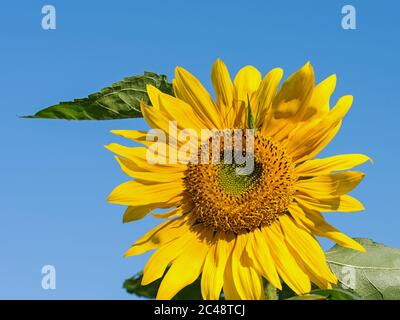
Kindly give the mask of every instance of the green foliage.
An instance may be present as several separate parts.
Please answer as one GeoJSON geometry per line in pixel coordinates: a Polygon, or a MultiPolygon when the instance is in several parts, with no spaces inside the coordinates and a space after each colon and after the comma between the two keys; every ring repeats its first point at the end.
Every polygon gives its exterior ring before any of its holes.
{"type": "Polygon", "coordinates": [[[250,100],[248,97],[248,104],[246,120],[247,123],[246,124],[247,129],[255,129],[255,121],[251,105],[250,104],[250,100]]]}
{"type": "Polygon", "coordinates": [[[123,80],[103,89],[99,92],[90,95],[86,98],[76,99],[72,101],[64,102],[48,107],[38,112],[32,116],[26,116],[23,118],[40,118],[53,119],[76,120],[107,120],[142,117],[140,109],[140,101],[150,104],[149,98],[146,89],[146,85],[150,84],[156,87],[165,93],[173,94],[172,84],[168,83],[165,75],[159,75],[150,72],[146,72],[142,75],[129,77],[123,80]]]}
{"type": "Polygon", "coordinates": [[[338,278],[341,285],[348,286],[350,290],[364,299],[371,299],[400,300],[400,250],[388,247],[384,245],[365,238],[356,238],[356,240],[366,248],[366,253],[359,252],[336,245],[327,251],[326,255],[329,265],[338,278]],[[355,276],[354,280],[351,279],[355,276]]]}
{"type": "Polygon", "coordinates": [[[342,289],[336,288],[335,288],[327,290],[328,289],[320,289],[312,290],[310,294],[298,296],[295,295],[287,299],[290,300],[360,300],[360,297],[359,297],[352,293],[348,291],[342,289]]]}
{"type": "MultiPolygon", "coordinates": [[[[141,271],[139,273],[132,277],[124,281],[123,287],[128,291],[126,292],[137,295],[138,297],[142,297],[151,299],[155,298],[162,279],[157,280],[150,284],[142,287],[141,283],[143,275],[141,271]]],[[[192,284],[186,287],[179,292],[177,294],[172,300],[202,300],[200,288],[200,280],[198,279],[192,284]]]]}
{"type": "Polygon", "coordinates": [[[334,289],[326,290],[320,289],[314,290],[310,293],[312,294],[324,297],[328,300],[358,300],[362,299],[358,296],[346,290],[338,288],[332,288],[334,289]]]}

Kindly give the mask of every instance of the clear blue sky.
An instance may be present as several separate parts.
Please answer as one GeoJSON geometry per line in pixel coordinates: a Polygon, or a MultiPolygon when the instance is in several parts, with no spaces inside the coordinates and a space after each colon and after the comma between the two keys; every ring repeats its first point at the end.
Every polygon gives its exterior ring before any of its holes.
{"type": "MultiPolygon", "coordinates": [[[[121,288],[123,280],[139,271],[148,257],[123,258],[123,253],[136,238],[156,223],[152,218],[125,225],[121,222],[123,207],[106,203],[106,196],[113,187],[126,180],[112,156],[102,145],[115,141],[122,142],[108,132],[112,129],[146,128],[142,119],[99,122],[76,122],[18,119],[17,115],[31,114],[43,107],[62,101],[85,96],[126,76],[140,74],[145,70],[165,73],[171,78],[176,64],[191,70],[210,89],[210,68],[215,58],[222,58],[234,74],[242,65],[253,64],[264,73],[276,66],[284,67],[286,77],[309,60],[313,63],[319,81],[334,72],[339,77],[335,96],[352,93],[355,97],[355,103],[339,134],[323,155],[358,152],[370,155],[376,164],[362,166],[368,176],[354,193],[365,203],[367,211],[358,213],[329,213],[328,220],[350,235],[368,237],[391,246],[400,247],[400,213],[398,209],[400,172],[398,168],[400,100],[399,79],[400,68],[399,17],[400,5],[394,1],[350,1],[357,8],[357,30],[342,30],[341,25],[341,11],[344,1],[109,1],[18,1],[2,1],[0,8],[0,84],[1,100],[0,215],[0,298],[104,298],[133,299],[121,288]],[[41,28],[41,7],[47,3],[55,5],[57,12],[57,30],[45,31],[41,28]],[[57,290],[41,289],[41,267],[47,264],[55,265],[57,272],[57,290]]],[[[323,247],[328,248],[331,244],[324,240],[323,247]]]]}

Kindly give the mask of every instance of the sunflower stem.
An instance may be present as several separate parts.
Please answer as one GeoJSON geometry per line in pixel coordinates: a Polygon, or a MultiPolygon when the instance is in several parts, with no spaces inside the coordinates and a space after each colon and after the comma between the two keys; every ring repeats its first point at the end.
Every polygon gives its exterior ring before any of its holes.
{"type": "Polygon", "coordinates": [[[264,288],[265,296],[265,300],[278,300],[278,296],[276,288],[269,283],[267,282],[265,285],[265,290],[264,288]]]}

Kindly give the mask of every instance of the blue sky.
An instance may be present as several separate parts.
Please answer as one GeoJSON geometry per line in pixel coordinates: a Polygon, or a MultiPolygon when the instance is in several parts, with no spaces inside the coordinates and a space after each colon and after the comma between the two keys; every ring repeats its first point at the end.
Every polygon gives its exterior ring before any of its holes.
{"type": "MultiPolygon", "coordinates": [[[[41,108],[58,102],[85,96],[127,76],[139,74],[145,70],[168,74],[171,79],[175,65],[181,65],[197,75],[207,88],[211,88],[210,69],[215,58],[222,58],[233,73],[246,64],[252,64],[265,73],[277,65],[285,69],[285,78],[309,60],[314,66],[318,81],[333,73],[338,75],[338,83],[334,98],[351,93],[355,98],[353,108],[346,118],[340,133],[322,155],[341,153],[366,153],[374,159],[375,164],[361,167],[368,175],[353,194],[363,201],[368,210],[358,213],[331,213],[326,215],[329,221],[351,236],[367,237],[400,248],[398,198],[398,180],[400,95],[399,84],[400,63],[399,24],[398,14],[400,7],[395,1],[350,1],[300,1],[127,1],[17,1],[1,2],[0,36],[2,44],[0,52],[1,123],[0,246],[0,298],[65,299],[133,299],[121,289],[123,280],[141,270],[148,256],[124,259],[122,254],[136,238],[157,222],[150,218],[136,223],[122,225],[123,207],[107,204],[106,197],[113,187],[127,179],[120,171],[112,156],[102,145],[119,140],[108,132],[112,129],[147,128],[142,119],[95,122],[76,122],[18,119],[17,115],[31,114],[41,108]],[[57,30],[44,31],[41,27],[41,7],[46,4],[55,5],[57,12],[57,30]],[[341,7],[346,4],[353,4],[357,11],[357,30],[341,29],[341,7]],[[41,267],[47,264],[55,265],[57,272],[57,290],[41,289],[41,267]]],[[[331,244],[323,240],[323,247],[328,248],[331,244]]]]}

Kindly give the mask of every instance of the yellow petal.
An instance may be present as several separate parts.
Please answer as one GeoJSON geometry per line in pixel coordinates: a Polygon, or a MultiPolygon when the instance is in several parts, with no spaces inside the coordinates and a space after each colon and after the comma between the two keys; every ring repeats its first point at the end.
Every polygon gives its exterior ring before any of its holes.
{"type": "Polygon", "coordinates": [[[124,146],[114,143],[104,146],[109,150],[123,157],[128,159],[133,162],[144,171],[153,172],[163,172],[167,173],[174,172],[182,172],[186,170],[187,166],[179,163],[175,164],[170,164],[166,155],[161,153],[159,154],[160,160],[164,160],[165,164],[158,163],[154,164],[150,163],[148,159],[148,149],[144,147],[128,147],[124,146]]]}
{"type": "Polygon", "coordinates": [[[120,165],[121,168],[124,173],[131,177],[154,182],[165,182],[176,181],[184,178],[184,171],[176,172],[154,172],[144,171],[143,168],[138,165],[134,161],[124,158],[116,156],[116,159],[120,165]]]}
{"type": "Polygon", "coordinates": [[[288,152],[297,163],[313,157],[321,151],[333,138],[339,130],[342,118],[344,117],[350,108],[353,100],[352,96],[345,96],[340,98],[335,107],[321,120],[314,120],[304,125],[297,126],[290,134],[288,139],[287,148],[288,152]]]}
{"type": "Polygon", "coordinates": [[[312,96],[308,105],[307,110],[302,120],[304,121],[322,117],[328,113],[330,109],[329,102],[331,96],[335,89],[336,83],[336,75],[332,75],[322,81],[314,88],[312,96]]]}
{"type": "Polygon", "coordinates": [[[255,112],[256,126],[259,129],[266,120],[267,115],[270,111],[272,104],[272,102],[276,94],[276,92],[283,75],[283,70],[280,68],[275,68],[270,71],[264,78],[261,83],[257,91],[256,96],[256,108],[255,112]]]}
{"type": "Polygon", "coordinates": [[[174,90],[176,97],[188,103],[195,111],[197,115],[201,118],[203,122],[208,124],[208,129],[222,129],[222,123],[220,114],[207,90],[202,85],[193,75],[181,67],[177,67],[175,71],[175,78],[173,81],[174,90]]]}
{"type": "Polygon", "coordinates": [[[204,300],[219,300],[219,298],[222,287],[223,281],[219,289],[215,284],[215,278],[214,276],[216,272],[216,250],[217,244],[215,241],[211,246],[204,263],[202,275],[201,280],[201,290],[202,296],[204,300]]]}
{"type": "Polygon", "coordinates": [[[322,198],[318,198],[315,196],[311,196],[303,194],[296,194],[295,197],[296,201],[300,203],[303,206],[312,210],[315,210],[323,212],[353,212],[360,211],[365,209],[363,205],[356,199],[348,195],[336,196],[322,198]]]}
{"type": "MultiPolygon", "coordinates": [[[[312,268],[304,262],[299,254],[293,248],[289,247],[290,252],[296,260],[299,266],[303,271],[303,272],[307,274],[310,279],[312,283],[316,284],[319,288],[324,289],[331,289],[332,287],[332,282],[330,282],[325,278],[316,274],[312,268]]],[[[338,282],[337,281],[336,279],[333,283],[334,283],[338,282]]]]}
{"type": "Polygon", "coordinates": [[[125,211],[123,217],[123,223],[139,220],[143,218],[157,207],[153,206],[155,205],[145,205],[143,206],[129,206],[125,211]]]}
{"type": "Polygon", "coordinates": [[[216,96],[217,105],[219,106],[223,105],[226,106],[230,106],[233,101],[233,84],[227,68],[223,61],[219,59],[217,59],[213,66],[211,76],[216,96]]]}
{"type": "Polygon", "coordinates": [[[240,300],[241,298],[238,291],[233,278],[232,267],[232,254],[228,258],[224,272],[224,279],[223,288],[224,296],[225,300],[240,300]]]}
{"type": "Polygon", "coordinates": [[[351,238],[341,232],[329,224],[319,212],[317,211],[299,207],[297,204],[293,203],[289,208],[290,213],[298,217],[306,227],[316,235],[327,238],[331,240],[344,247],[352,249],[363,252],[367,251],[360,244],[351,238]]]}
{"type": "Polygon", "coordinates": [[[199,134],[202,128],[207,128],[207,124],[202,121],[196,114],[194,109],[190,105],[179,99],[169,95],[163,93],[155,87],[148,85],[148,90],[151,88],[153,95],[158,95],[159,107],[160,111],[165,116],[171,121],[176,121],[178,129],[182,130],[187,129],[193,129],[199,134]]]}
{"type": "Polygon", "coordinates": [[[160,91],[155,87],[151,85],[146,85],[146,91],[149,97],[152,107],[157,108],[155,109],[160,109],[160,100],[159,102],[160,95],[160,91]]]}
{"type": "MultiPolygon", "coordinates": [[[[157,132],[152,134],[157,138],[148,146],[153,145],[158,148],[160,160],[157,162],[169,163],[169,158],[171,157],[175,158],[181,146],[188,142],[179,138],[184,129],[188,134],[190,129],[196,132],[190,132],[190,136],[193,136],[195,141],[191,146],[197,147],[198,139],[202,136],[195,130],[201,130],[198,123],[196,122],[197,116],[183,116],[176,121],[172,118],[170,114],[167,114],[153,107],[141,103],[141,110],[144,118],[151,128],[157,132]],[[175,145],[169,142],[172,140],[177,143],[175,145]],[[175,153],[173,155],[169,154],[170,150],[175,153]]],[[[162,103],[164,103],[166,99],[161,98],[162,103]]],[[[175,165],[176,161],[173,162],[175,165]]]]}
{"type": "Polygon", "coordinates": [[[237,235],[235,246],[232,253],[231,259],[231,263],[226,266],[232,268],[230,273],[233,278],[229,279],[224,280],[230,283],[233,279],[233,283],[236,291],[241,299],[248,300],[256,300],[263,299],[264,295],[263,283],[261,277],[255,270],[252,266],[251,261],[246,254],[243,254],[247,241],[248,233],[237,235]]]}
{"type": "Polygon", "coordinates": [[[238,72],[234,80],[234,128],[242,128],[246,127],[246,122],[248,106],[249,100],[252,108],[253,115],[255,115],[256,107],[256,94],[259,86],[261,82],[261,75],[259,71],[252,66],[245,66],[238,72]]]}
{"type": "Polygon", "coordinates": [[[146,105],[145,103],[141,102],[141,110],[143,117],[149,126],[153,129],[158,129],[162,131],[166,134],[168,134],[169,130],[170,120],[165,114],[158,109],[152,106],[146,105]]]}
{"type": "Polygon", "coordinates": [[[316,177],[308,179],[302,180],[297,181],[295,185],[296,189],[301,192],[312,196],[325,197],[343,195],[349,192],[355,188],[361,181],[365,175],[361,172],[353,171],[344,172],[336,173],[325,175],[320,175],[316,177]]]}
{"type": "Polygon", "coordinates": [[[234,83],[236,99],[247,103],[248,99],[257,91],[261,81],[261,75],[259,71],[255,67],[251,66],[245,66],[238,72],[234,80],[234,83]]]}
{"type": "Polygon", "coordinates": [[[303,118],[307,111],[308,102],[310,101],[314,86],[314,73],[313,68],[308,61],[302,68],[290,76],[283,84],[272,104],[272,108],[268,118],[265,122],[262,130],[264,134],[274,137],[276,140],[280,141],[286,138],[293,129],[303,118]]]}
{"type": "Polygon", "coordinates": [[[286,241],[291,252],[294,252],[303,261],[305,266],[313,273],[316,278],[322,279],[332,283],[336,283],[337,279],[330,270],[327,264],[325,255],[319,244],[305,229],[298,227],[289,215],[282,215],[279,219],[286,241]]]}
{"type": "Polygon", "coordinates": [[[246,247],[246,251],[253,263],[255,270],[259,273],[271,283],[273,287],[277,288],[281,290],[282,288],[278,274],[276,270],[274,262],[264,236],[260,230],[257,227],[253,232],[249,233],[249,239],[246,247]]]}
{"type": "Polygon", "coordinates": [[[299,266],[294,258],[288,249],[279,225],[279,222],[276,222],[271,225],[261,229],[264,234],[277,269],[280,276],[283,280],[295,293],[300,294],[308,293],[311,289],[310,279],[299,266]]]}
{"type": "Polygon", "coordinates": [[[313,223],[306,215],[304,211],[300,207],[298,203],[294,201],[293,200],[289,206],[288,210],[293,219],[295,220],[298,225],[303,227],[307,229],[309,225],[312,225],[313,223]]]}
{"type": "Polygon", "coordinates": [[[160,218],[162,219],[175,217],[180,216],[184,214],[189,213],[194,207],[193,203],[190,200],[186,199],[185,198],[182,204],[182,205],[167,212],[157,214],[153,213],[152,215],[156,218],[160,218]]]}
{"type": "Polygon", "coordinates": [[[188,216],[184,216],[173,220],[168,220],[148,232],[139,239],[126,251],[125,256],[132,256],[141,254],[150,250],[152,250],[173,240],[184,234],[187,229],[188,231],[188,216]]]}
{"type": "Polygon", "coordinates": [[[301,69],[289,77],[283,84],[273,103],[274,119],[291,119],[297,116],[298,117],[300,112],[303,112],[302,108],[305,108],[306,103],[311,97],[312,90],[314,85],[314,72],[312,66],[308,61],[301,69]]]}
{"type": "Polygon", "coordinates": [[[111,130],[111,133],[115,134],[122,137],[129,139],[147,146],[148,145],[152,144],[154,142],[150,139],[153,139],[153,134],[152,136],[149,132],[138,130],[111,130]],[[149,137],[149,142],[148,140],[149,137]]]}
{"type": "MultiPolygon", "coordinates": [[[[308,275],[311,281],[316,284],[320,288],[331,289],[331,283],[323,277],[319,276],[314,273],[313,269],[306,264],[301,257],[294,249],[289,246],[289,250],[304,273],[308,275]]],[[[291,216],[295,220],[297,225],[302,228],[311,232],[311,228],[307,227],[307,223],[313,224],[312,221],[305,217],[305,213],[298,206],[294,201],[289,208],[291,216]]]]}
{"type": "Polygon", "coordinates": [[[173,298],[180,290],[194,282],[199,276],[202,270],[203,264],[210,247],[208,243],[212,242],[213,230],[207,229],[200,232],[199,230],[195,231],[191,231],[196,235],[179,255],[174,259],[170,268],[161,282],[156,298],[164,300],[173,298]]]}
{"type": "Polygon", "coordinates": [[[218,300],[224,283],[224,273],[227,261],[230,256],[235,243],[235,236],[231,233],[217,232],[214,239],[214,242],[207,255],[204,265],[201,280],[201,291],[204,300],[218,300]]]}
{"type": "Polygon", "coordinates": [[[174,198],[178,198],[184,190],[183,182],[180,180],[173,181],[165,183],[161,183],[151,184],[145,181],[139,180],[134,180],[132,181],[128,181],[116,187],[111,193],[108,198],[108,202],[131,206],[148,205],[153,203],[166,202],[174,198]],[[154,198],[155,193],[158,197],[154,198]]]}
{"type": "Polygon", "coordinates": [[[216,99],[217,106],[223,114],[223,118],[222,120],[226,128],[233,128],[235,116],[233,108],[233,85],[228,69],[224,63],[221,59],[217,59],[214,64],[212,68],[211,74],[211,78],[214,88],[216,99]]]}
{"type": "Polygon", "coordinates": [[[301,176],[308,176],[323,175],[328,174],[334,171],[338,171],[347,170],[366,162],[371,159],[367,156],[362,154],[345,154],[343,155],[338,155],[321,159],[316,159],[308,160],[301,164],[295,168],[295,174],[301,176]]]}
{"type": "Polygon", "coordinates": [[[143,276],[141,284],[146,285],[162,277],[165,271],[169,264],[181,254],[192,242],[197,236],[189,229],[188,224],[181,226],[180,230],[175,230],[180,232],[179,236],[174,238],[165,244],[160,246],[152,255],[145,265],[143,272],[143,276]]]}
{"type": "MultiPolygon", "coordinates": [[[[182,202],[187,200],[183,198],[177,197],[165,202],[156,202],[148,205],[138,206],[129,206],[124,213],[123,218],[123,223],[127,223],[129,222],[138,220],[144,217],[151,212],[156,209],[164,209],[174,207],[178,205],[182,202]]],[[[193,205],[190,203],[184,203],[179,207],[165,213],[159,214],[152,213],[153,216],[157,218],[170,218],[182,215],[191,211],[185,209],[193,205]]]]}
{"type": "MultiPolygon", "coordinates": [[[[179,137],[181,130],[194,130],[193,136],[194,136],[196,142],[202,136],[195,130],[200,130],[199,125],[196,121],[198,118],[194,116],[183,116],[174,123],[175,119],[174,120],[170,114],[167,114],[160,110],[142,103],[141,104],[141,110],[144,118],[151,128],[157,132],[152,135],[157,138],[149,145],[157,143],[160,148],[157,149],[166,152],[160,152],[160,155],[166,159],[162,162],[168,163],[169,155],[168,151],[172,151],[176,154],[181,146],[187,142],[185,141],[181,141],[179,137]],[[177,142],[175,147],[172,143],[167,143],[173,139],[177,142]]],[[[165,98],[160,98],[161,104],[165,102],[165,98]]],[[[166,99],[173,99],[175,98],[165,95],[166,99]]],[[[195,142],[192,146],[198,146],[195,142]]]]}

